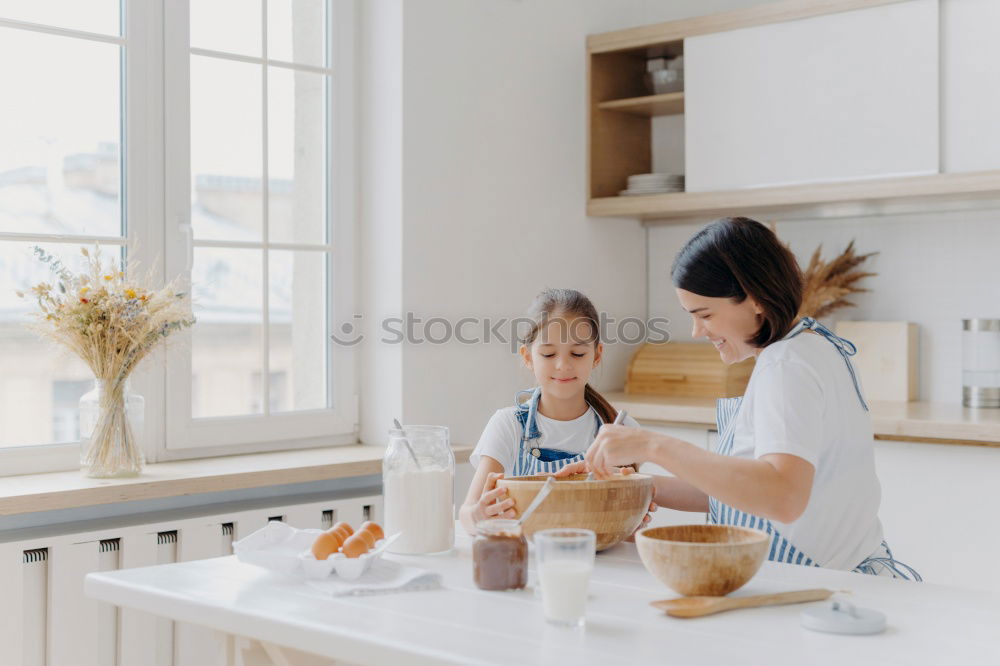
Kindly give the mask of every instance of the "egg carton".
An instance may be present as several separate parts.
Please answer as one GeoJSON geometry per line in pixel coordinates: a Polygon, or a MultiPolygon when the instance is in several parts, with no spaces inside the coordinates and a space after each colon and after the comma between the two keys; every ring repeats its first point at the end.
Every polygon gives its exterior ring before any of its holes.
{"type": "Polygon", "coordinates": [[[339,577],[345,580],[355,580],[362,576],[382,554],[402,533],[397,533],[376,542],[372,549],[356,558],[350,558],[340,552],[334,553],[324,560],[317,560],[311,551],[311,546],[298,554],[304,575],[311,579],[323,579],[334,573],[339,577]]]}
{"type": "Polygon", "coordinates": [[[325,560],[316,560],[311,551],[312,544],[324,530],[318,529],[298,529],[279,521],[271,521],[264,527],[233,543],[233,552],[240,562],[255,565],[282,574],[302,576],[309,578],[324,578],[334,573],[346,580],[355,580],[366,572],[374,560],[378,559],[389,545],[399,537],[401,532],[378,541],[373,549],[357,558],[348,558],[341,553],[335,553],[325,560]]]}

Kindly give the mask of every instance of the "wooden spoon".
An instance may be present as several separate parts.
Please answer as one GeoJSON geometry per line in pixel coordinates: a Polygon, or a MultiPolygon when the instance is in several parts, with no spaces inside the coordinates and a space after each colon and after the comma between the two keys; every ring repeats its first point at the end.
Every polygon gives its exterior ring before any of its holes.
{"type": "Polygon", "coordinates": [[[683,618],[698,617],[741,608],[788,604],[824,600],[830,597],[835,592],[827,589],[811,589],[781,593],[736,597],[693,596],[651,602],[652,606],[665,611],[669,616],[683,618]]]}

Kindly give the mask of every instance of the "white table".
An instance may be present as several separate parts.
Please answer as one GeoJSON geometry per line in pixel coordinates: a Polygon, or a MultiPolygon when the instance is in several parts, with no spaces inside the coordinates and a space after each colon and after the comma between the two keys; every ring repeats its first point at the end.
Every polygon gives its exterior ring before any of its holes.
{"type": "Polygon", "coordinates": [[[282,646],[357,664],[608,664],[837,664],[1000,664],[1000,594],[767,562],[738,595],[823,587],[854,592],[848,598],[855,604],[887,613],[889,630],[877,636],[840,636],[813,632],[800,627],[799,615],[806,604],[743,610],[690,620],[669,618],[648,605],[651,601],[676,596],[644,570],[633,544],[623,544],[598,555],[590,590],[585,630],[564,629],[544,623],[541,605],[530,590],[497,593],[480,591],[473,584],[470,540],[462,535],[454,554],[429,557],[397,557],[400,561],[438,571],[443,575],[444,589],[364,597],[328,597],[294,579],[273,574],[228,557],[87,575],[85,592],[96,599],[261,642],[275,663],[294,663],[282,646]]]}

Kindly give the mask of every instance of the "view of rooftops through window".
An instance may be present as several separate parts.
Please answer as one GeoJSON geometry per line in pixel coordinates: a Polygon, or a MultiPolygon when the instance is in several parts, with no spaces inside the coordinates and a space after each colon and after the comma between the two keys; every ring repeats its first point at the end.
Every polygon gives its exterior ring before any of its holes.
{"type": "MultiPolygon", "coordinates": [[[[257,12],[192,14],[192,53],[190,57],[191,221],[194,238],[192,289],[197,326],[192,335],[169,344],[189,346],[192,356],[192,417],[256,414],[326,407],[326,303],[327,266],[326,133],[328,73],[317,62],[308,71],[268,65],[265,85],[262,65],[213,56],[208,49],[225,50],[226,44],[215,45],[204,25],[248,23],[247,34],[261,31],[260,3],[245,3],[258,7],[257,12]],[[262,237],[266,209],[268,238],[262,237]]],[[[93,242],[44,242],[44,237],[75,235],[104,238],[102,251],[114,255],[124,247],[121,53],[123,45],[0,26],[0,60],[21,66],[4,68],[0,84],[6,96],[35,102],[5,107],[0,132],[0,272],[0,447],[75,441],[78,437],[77,399],[91,388],[93,375],[82,362],[43,340],[26,326],[34,303],[15,294],[41,281],[56,282],[45,265],[33,257],[33,246],[42,246],[72,267],[93,242]]],[[[272,0],[268,36],[278,54],[295,61],[296,43],[307,54],[324,51],[323,16],[292,16],[290,3],[272,0]],[[293,25],[309,26],[293,34],[293,25]]]]}

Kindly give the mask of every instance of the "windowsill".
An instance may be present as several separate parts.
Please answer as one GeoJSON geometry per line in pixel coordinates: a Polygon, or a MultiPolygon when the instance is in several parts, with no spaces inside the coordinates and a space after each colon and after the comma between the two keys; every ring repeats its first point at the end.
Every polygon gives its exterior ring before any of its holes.
{"type": "MultiPolygon", "coordinates": [[[[5,477],[0,482],[0,516],[154,499],[284,484],[300,483],[375,474],[380,474],[384,448],[377,446],[349,445],[326,448],[251,454],[149,464],[141,476],[127,479],[94,479],[85,477],[78,471],[48,473],[5,477]]],[[[467,462],[473,447],[453,446],[456,463],[467,462]]]]}

